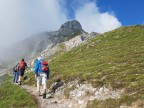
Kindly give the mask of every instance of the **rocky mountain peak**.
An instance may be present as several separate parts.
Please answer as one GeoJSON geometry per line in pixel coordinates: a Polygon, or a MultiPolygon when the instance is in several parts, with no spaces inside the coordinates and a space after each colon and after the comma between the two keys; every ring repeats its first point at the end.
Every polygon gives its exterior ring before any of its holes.
{"type": "Polygon", "coordinates": [[[71,20],[73,21],[68,21],[61,25],[60,29],[58,31],[60,35],[69,35],[75,32],[80,32],[78,31],[84,32],[84,30],[83,30],[81,25],[80,22],[79,22],[76,20],[71,20]]]}
{"type": "MultiPolygon", "coordinates": [[[[2,59],[7,65],[7,62],[11,61],[13,63],[20,58],[25,58],[29,59],[33,58],[42,52],[48,49],[52,49],[54,47],[63,42],[66,42],[68,48],[66,49],[70,49],[81,43],[83,40],[87,39],[92,36],[90,35],[88,35],[82,28],[81,23],[76,20],[71,20],[73,21],[68,21],[61,25],[60,29],[56,31],[46,32],[39,33],[28,38],[24,40],[19,43],[14,44],[13,46],[8,49],[8,51],[10,51],[14,53],[8,54],[2,59]],[[16,49],[15,49],[18,44],[20,46],[16,49]],[[11,60],[9,59],[6,60],[6,58],[11,58],[11,60]],[[73,42],[74,40],[75,42],[75,43],[73,42]],[[24,50],[21,50],[22,49],[24,50]],[[18,53],[15,53],[16,52],[18,53]]],[[[53,54],[53,51],[48,51],[49,52],[53,54]]]]}

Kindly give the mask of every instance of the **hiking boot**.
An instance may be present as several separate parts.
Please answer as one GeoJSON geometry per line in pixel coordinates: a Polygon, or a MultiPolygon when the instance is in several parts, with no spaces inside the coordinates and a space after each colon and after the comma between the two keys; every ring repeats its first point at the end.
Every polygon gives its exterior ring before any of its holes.
{"type": "Polygon", "coordinates": [[[20,82],[18,82],[18,85],[22,85],[22,83],[20,82]]]}
{"type": "Polygon", "coordinates": [[[47,92],[43,93],[43,98],[46,98],[46,93],[47,92]]]}

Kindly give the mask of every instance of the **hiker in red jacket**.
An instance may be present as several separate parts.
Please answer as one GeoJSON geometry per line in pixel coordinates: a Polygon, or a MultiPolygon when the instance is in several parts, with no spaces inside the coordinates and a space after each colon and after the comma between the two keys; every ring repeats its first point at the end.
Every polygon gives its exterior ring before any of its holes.
{"type": "Polygon", "coordinates": [[[23,60],[25,59],[22,59],[19,64],[19,83],[17,84],[21,85],[21,79],[24,75],[25,70],[27,67],[27,65],[25,61],[23,60]]]}

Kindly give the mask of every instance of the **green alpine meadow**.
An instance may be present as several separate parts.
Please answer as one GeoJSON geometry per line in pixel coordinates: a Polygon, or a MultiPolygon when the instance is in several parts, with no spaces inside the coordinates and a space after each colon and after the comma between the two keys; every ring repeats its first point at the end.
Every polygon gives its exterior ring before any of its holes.
{"type": "Polygon", "coordinates": [[[87,81],[93,84],[94,87],[98,87],[104,85],[108,87],[112,87],[112,89],[123,89],[124,91],[120,99],[114,100],[116,99],[108,99],[104,101],[99,101],[99,102],[96,100],[92,103],[88,105],[88,108],[115,108],[123,104],[130,105],[134,102],[139,102],[141,106],[143,106],[144,107],[144,71],[144,26],[140,25],[135,25],[137,26],[129,26],[121,27],[112,31],[96,36],[96,37],[89,40],[83,44],[79,46],[74,48],[68,52],[63,52],[60,54],[50,59],[49,64],[51,71],[50,79],[55,80],[56,78],[60,78],[66,81],[75,80],[73,79],[83,80],[87,81]],[[113,104],[110,103],[115,103],[113,104]]]}
{"type": "MultiPolygon", "coordinates": [[[[61,79],[67,83],[70,81],[77,80],[81,82],[86,81],[92,84],[93,87],[100,87],[105,86],[114,90],[124,90],[119,99],[110,98],[105,100],[97,100],[89,101],[86,108],[118,108],[123,105],[130,106],[137,104],[140,108],[144,108],[144,49],[144,26],[140,25],[134,26],[124,26],[114,30],[98,35],[95,37],[88,40],[81,44],[77,47],[75,47],[69,51],[65,51],[64,46],[62,50],[47,58],[49,64],[50,72],[50,77],[47,83],[48,89],[54,81],[58,80],[56,79],[61,79]]],[[[24,107],[32,108],[36,107],[31,95],[29,94],[21,88],[8,82],[0,87],[0,107],[6,108],[9,107],[13,107],[17,108],[24,107]]],[[[34,76],[34,72],[27,72],[26,75],[28,78],[24,81],[24,85],[36,85],[36,80],[34,76]]],[[[64,93],[68,96],[70,89],[64,93]]]]}
{"type": "Polygon", "coordinates": [[[10,76],[6,75],[5,75],[1,77],[0,76],[1,81],[2,81],[0,85],[0,108],[36,108],[37,103],[36,102],[36,101],[32,95],[27,92],[23,89],[18,86],[19,85],[15,85],[11,83],[12,78],[10,76]]]}

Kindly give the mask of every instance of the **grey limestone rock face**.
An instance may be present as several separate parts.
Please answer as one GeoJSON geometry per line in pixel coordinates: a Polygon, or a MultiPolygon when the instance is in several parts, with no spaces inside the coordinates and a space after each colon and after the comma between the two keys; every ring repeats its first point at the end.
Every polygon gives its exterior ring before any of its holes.
{"type": "Polygon", "coordinates": [[[56,31],[46,32],[42,32],[35,35],[29,37],[22,41],[16,43],[6,50],[7,52],[9,51],[12,53],[8,54],[10,53],[3,54],[6,56],[3,59],[4,62],[6,63],[11,61],[11,63],[18,60],[22,58],[32,58],[36,55],[40,53],[46,49],[53,47],[59,43],[66,41],[72,38],[76,35],[80,33],[84,32],[81,25],[78,21],[74,20],[70,21],[68,21],[61,25],[61,27],[56,31]],[[7,59],[8,58],[10,59],[7,59]]]}
{"type": "Polygon", "coordinates": [[[73,21],[68,21],[61,25],[60,29],[58,31],[54,31],[40,34],[38,38],[37,37],[37,42],[36,42],[34,47],[33,52],[37,53],[38,52],[42,52],[44,49],[52,47],[59,43],[66,41],[68,40],[66,39],[69,39],[72,34],[76,33],[80,33],[85,32],[82,28],[81,24],[77,21],[75,20],[71,20],[73,21]]]}
{"type": "MultiPolygon", "coordinates": [[[[5,54],[5,58],[4,59],[6,63],[10,61],[13,63],[15,62],[13,61],[19,60],[21,58],[27,58],[25,59],[33,58],[42,52],[47,49],[50,49],[54,47],[58,44],[64,42],[65,42],[79,35],[82,35],[82,37],[86,38],[88,34],[83,30],[81,24],[76,20],[71,20],[73,21],[68,21],[61,25],[61,27],[56,31],[46,32],[42,32],[32,36],[20,42],[16,43],[7,50],[11,52],[10,54],[5,54]],[[6,58],[9,58],[7,61],[6,58]]],[[[95,34],[96,33],[92,34],[95,35],[95,34]]],[[[73,41],[75,41],[74,38],[73,41]]],[[[76,37],[75,39],[77,39],[76,37]]]]}
{"type": "Polygon", "coordinates": [[[84,30],[83,30],[81,25],[78,21],[74,20],[70,21],[69,21],[61,25],[60,29],[58,31],[60,36],[61,35],[68,35],[78,31],[84,32],[84,30]]]}

